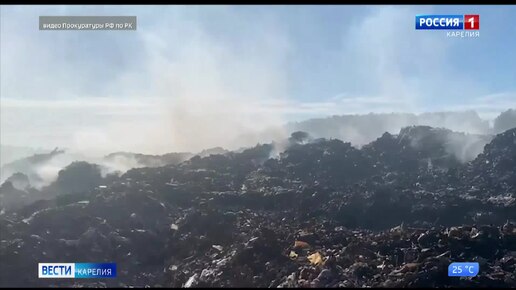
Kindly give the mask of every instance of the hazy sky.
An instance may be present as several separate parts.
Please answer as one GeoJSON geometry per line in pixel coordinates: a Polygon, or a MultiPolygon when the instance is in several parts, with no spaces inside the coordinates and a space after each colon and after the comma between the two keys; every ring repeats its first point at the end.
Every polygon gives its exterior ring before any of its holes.
{"type": "Polygon", "coordinates": [[[0,6],[1,144],[51,147],[66,146],[80,149],[133,150],[144,152],[162,152],[176,150],[196,150],[207,146],[226,145],[248,131],[288,121],[335,114],[379,112],[413,112],[476,109],[484,118],[492,118],[501,111],[516,106],[516,6],[232,6],[0,6]],[[138,20],[137,31],[38,31],[39,15],[135,15],[138,20]],[[448,38],[445,31],[415,31],[415,14],[480,14],[480,38],[448,38]]]}

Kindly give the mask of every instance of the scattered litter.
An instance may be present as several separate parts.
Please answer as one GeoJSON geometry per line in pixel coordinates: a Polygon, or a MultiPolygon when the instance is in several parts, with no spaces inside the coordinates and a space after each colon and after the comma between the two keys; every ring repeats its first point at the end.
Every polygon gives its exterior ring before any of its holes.
{"type": "Polygon", "coordinates": [[[305,249],[310,248],[310,245],[308,243],[301,241],[295,241],[294,245],[294,249],[305,249]]]}
{"type": "Polygon", "coordinates": [[[296,252],[292,251],[291,251],[289,255],[289,256],[291,259],[295,259],[299,256],[296,252]]]}
{"type": "Polygon", "coordinates": [[[195,285],[199,276],[198,274],[195,274],[191,276],[184,285],[183,287],[186,288],[190,288],[195,285]]]}
{"type": "Polygon", "coordinates": [[[319,252],[315,252],[307,257],[310,262],[314,265],[319,266],[317,265],[321,265],[325,262],[323,262],[323,258],[321,254],[319,252]]]}
{"type": "MultiPolygon", "coordinates": [[[[483,147],[483,153],[471,162],[457,162],[440,140],[452,140],[445,130],[414,126],[395,135],[387,133],[370,143],[359,148],[338,140],[318,139],[285,147],[285,151],[271,154],[270,143],[222,155],[198,156],[165,166],[136,168],[89,183],[84,192],[40,200],[36,188],[30,192],[14,191],[5,182],[0,191],[0,232],[0,261],[10,262],[0,275],[0,287],[8,284],[34,286],[40,282],[19,269],[43,260],[50,261],[60,258],[99,261],[116,257],[121,265],[115,287],[194,287],[231,288],[246,286],[255,288],[320,287],[378,288],[383,287],[410,288],[516,288],[516,229],[514,217],[516,186],[515,173],[516,129],[491,137],[493,141],[485,146],[476,145],[471,147],[483,147]],[[445,276],[450,261],[476,261],[482,270],[475,279],[450,279],[445,276]],[[11,193],[27,199],[14,210],[3,210],[11,193]],[[87,257],[76,256],[84,249],[88,250],[87,257]],[[175,186],[166,186],[168,179],[175,186]]],[[[76,280],[62,286],[92,287],[105,286],[97,281],[76,280]]]]}

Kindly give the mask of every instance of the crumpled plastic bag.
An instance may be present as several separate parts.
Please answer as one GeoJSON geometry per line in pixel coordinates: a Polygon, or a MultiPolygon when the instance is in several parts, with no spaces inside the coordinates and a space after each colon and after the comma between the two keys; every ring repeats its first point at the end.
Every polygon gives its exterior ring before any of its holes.
{"type": "Polygon", "coordinates": [[[303,249],[310,248],[310,245],[308,243],[301,241],[295,241],[294,245],[294,249],[303,249]]]}
{"type": "Polygon", "coordinates": [[[289,255],[289,259],[290,258],[294,260],[297,259],[299,255],[295,252],[293,251],[291,251],[289,255]]]}
{"type": "Polygon", "coordinates": [[[322,256],[319,252],[315,252],[307,257],[311,264],[316,265],[316,266],[324,264],[324,261],[322,256]]]}

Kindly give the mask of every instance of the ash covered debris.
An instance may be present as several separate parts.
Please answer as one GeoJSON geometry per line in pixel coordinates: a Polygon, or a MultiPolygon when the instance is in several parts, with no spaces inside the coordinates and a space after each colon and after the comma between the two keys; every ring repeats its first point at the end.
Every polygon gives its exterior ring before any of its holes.
{"type": "MultiPolygon", "coordinates": [[[[42,190],[56,192],[43,199],[21,204],[0,214],[0,286],[183,287],[516,287],[516,128],[475,141],[488,143],[474,160],[466,162],[449,150],[449,141],[469,140],[470,135],[423,126],[403,128],[399,134],[386,133],[359,149],[337,139],[315,139],[301,132],[291,136],[289,147],[276,158],[270,158],[274,145],[263,144],[237,152],[218,151],[224,154],[203,154],[177,164],[132,169],[121,175],[101,176],[96,165],[80,163],[66,169],[55,184],[42,190]],[[117,262],[118,278],[99,281],[51,281],[37,278],[37,262],[117,262]],[[453,261],[475,261],[480,263],[480,274],[474,279],[447,278],[447,266],[453,261]],[[80,181],[80,190],[72,186],[80,181]]],[[[3,206],[10,198],[27,195],[27,190],[16,189],[9,180],[0,187],[0,201],[3,206]]]]}

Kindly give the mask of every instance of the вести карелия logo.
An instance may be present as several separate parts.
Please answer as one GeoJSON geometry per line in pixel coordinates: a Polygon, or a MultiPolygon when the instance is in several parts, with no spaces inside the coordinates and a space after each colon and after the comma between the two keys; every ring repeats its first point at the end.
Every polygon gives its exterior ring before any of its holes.
{"type": "Polygon", "coordinates": [[[479,28],[480,30],[480,16],[477,14],[468,14],[464,15],[416,15],[415,20],[415,26],[416,30],[451,30],[446,33],[447,37],[479,37],[480,35],[479,28]]]}
{"type": "Polygon", "coordinates": [[[107,278],[112,278],[116,277],[116,263],[38,263],[38,277],[41,278],[107,278]]]}

